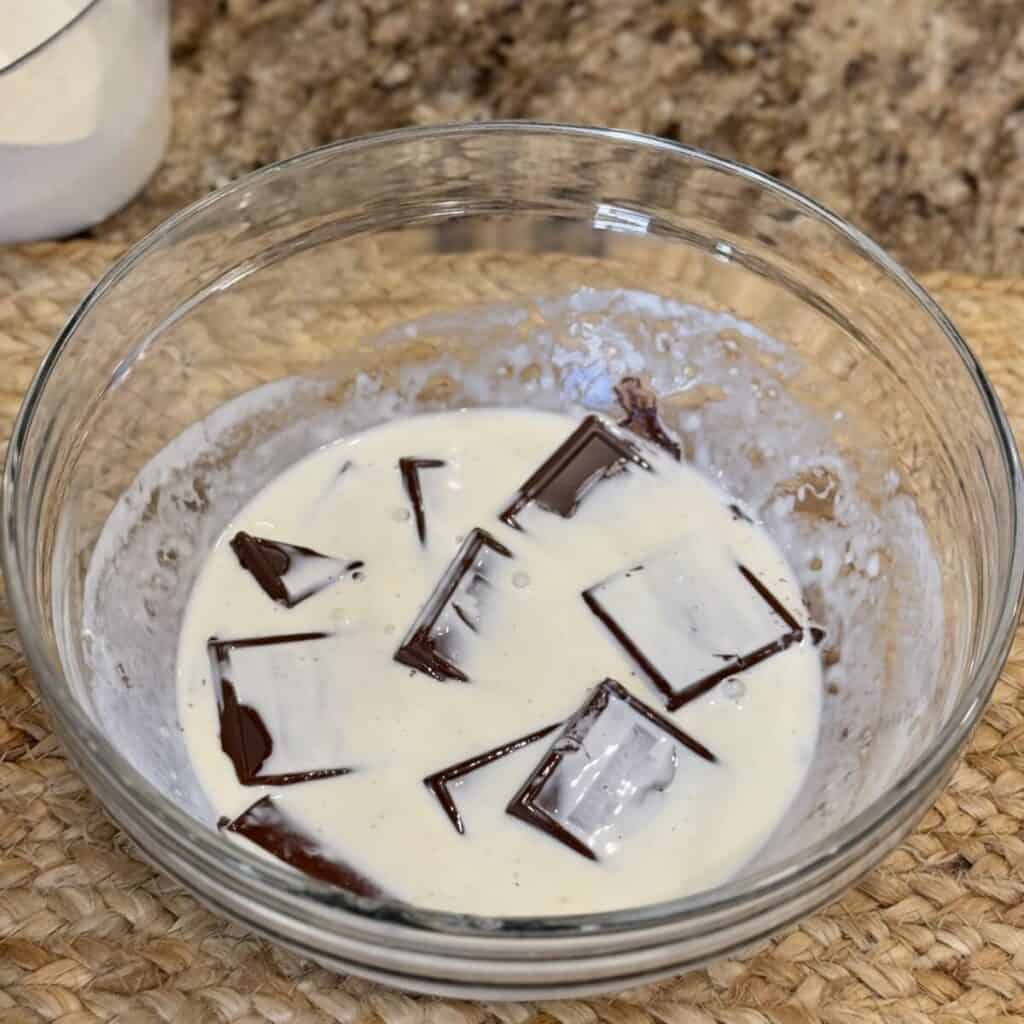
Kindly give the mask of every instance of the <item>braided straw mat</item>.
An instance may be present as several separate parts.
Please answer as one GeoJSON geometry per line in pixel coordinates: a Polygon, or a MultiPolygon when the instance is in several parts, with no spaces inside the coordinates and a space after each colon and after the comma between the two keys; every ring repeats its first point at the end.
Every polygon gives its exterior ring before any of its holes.
{"type": "MultiPolygon", "coordinates": [[[[369,982],[335,976],[212,916],[179,887],[141,862],[62,756],[34,692],[0,587],[0,1024],[127,1022],[365,1022],[369,1024],[527,1024],[642,1024],[647,1021],[686,1024],[828,1021],[837,1023],[1024,1021],[1024,632],[1018,642],[986,715],[949,787],[910,838],[862,883],[838,901],[747,957],[610,997],[531,1004],[478,1004],[400,994],[369,982]]],[[[0,454],[29,377],[65,316],[118,251],[107,244],[77,242],[0,250],[0,454]]],[[[1024,437],[1024,385],[1016,341],[1024,331],[1024,282],[934,274],[926,280],[980,355],[1024,437]]]]}

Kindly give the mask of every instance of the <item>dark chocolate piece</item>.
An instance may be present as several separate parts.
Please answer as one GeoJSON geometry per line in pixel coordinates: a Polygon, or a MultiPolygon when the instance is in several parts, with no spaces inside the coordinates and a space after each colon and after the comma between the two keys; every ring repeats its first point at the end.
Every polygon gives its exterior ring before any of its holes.
{"type": "Polygon", "coordinates": [[[799,629],[784,634],[777,639],[746,654],[737,656],[718,671],[706,675],[673,694],[666,704],[666,709],[673,712],[684,705],[708,692],[726,679],[737,675],[786,650],[793,645],[802,641],[803,631],[799,629]]]}
{"type": "Polygon", "coordinates": [[[473,756],[430,775],[423,779],[424,783],[434,794],[459,834],[465,834],[464,822],[449,788],[449,784],[478,769],[490,764],[531,744],[551,733],[560,723],[556,723],[542,729],[508,742],[500,746],[473,756]]]}
{"type": "Polygon", "coordinates": [[[794,632],[801,630],[800,624],[778,599],[758,578],[755,574],[742,564],[738,564],[737,567],[744,578],[778,617],[794,632]]]}
{"type": "Polygon", "coordinates": [[[326,857],[318,851],[318,843],[309,835],[269,796],[264,796],[223,827],[226,831],[239,835],[261,847],[275,857],[310,876],[345,889],[359,896],[377,898],[386,895],[377,884],[345,862],[326,857]]]}
{"type": "Polygon", "coordinates": [[[221,748],[233,762],[238,780],[244,785],[251,785],[273,749],[273,741],[259,713],[253,708],[238,701],[234,686],[223,676],[220,681],[218,699],[221,748]]]}
{"type": "Polygon", "coordinates": [[[520,488],[515,498],[499,516],[503,522],[517,529],[522,529],[516,518],[530,502],[564,518],[572,517],[586,494],[599,482],[625,470],[630,462],[650,472],[651,466],[631,443],[617,436],[596,416],[590,415],[531,476],[520,488]]]}
{"type": "Polygon", "coordinates": [[[291,608],[326,588],[346,573],[362,569],[363,561],[347,561],[327,556],[307,547],[255,536],[240,530],[229,543],[243,568],[249,572],[268,596],[276,602],[291,608]]]}
{"type": "Polygon", "coordinates": [[[399,467],[405,489],[414,513],[418,536],[422,545],[426,543],[426,528],[425,511],[419,474],[420,469],[434,469],[446,466],[445,460],[432,458],[402,457],[399,461],[399,467]]]}
{"type": "Polygon", "coordinates": [[[636,819],[642,803],[651,793],[668,789],[675,777],[680,747],[711,763],[718,761],[712,752],[634,696],[615,680],[606,679],[594,690],[582,707],[569,719],[553,745],[510,802],[507,813],[539,829],[588,859],[599,860],[595,847],[603,831],[614,826],[620,837],[643,824],[636,819]]]}
{"type": "MultiPolygon", "coordinates": [[[[749,652],[733,653],[738,636],[729,637],[701,635],[695,623],[692,596],[687,593],[663,597],[660,606],[664,611],[639,622],[640,632],[650,623],[650,631],[646,637],[633,635],[621,620],[640,616],[620,596],[616,612],[609,607],[610,587],[630,579],[630,571],[625,571],[584,591],[581,596],[588,607],[667,699],[666,708],[673,711],[704,694],[726,679],[749,669],[804,640],[804,629],[777,597],[745,566],[729,561],[721,571],[737,571],[772,614],[768,617],[754,607],[747,613],[736,607],[730,608],[730,620],[738,621],[741,614],[748,614],[757,624],[762,642],[749,652]],[[668,666],[692,667],[702,659],[705,663],[703,672],[698,666],[696,678],[682,684],[671,678],[668,666]],[[663,625],[673,610],[673,601],[679,608],[679,622],[663,625]],[[772,622],[777,621],[782,630],[772,638],[772,622]],[[707,664],[712,659],[725,663],[717,666],[707,664]],[[661,641],[660,654],[654,653],[661,641]]],[[[678,580],[680,575],[662,570],[661,580],[678,580]]],[[[649,571],[658,564],[650,558],[646,564],[649,571]]],[[[671,569],[674,553],[669,553],[667,563],[671,569]]],[[[629,601],[638,600],[634,592],[629,601]]]]}
{"type": "Polygon", "coordinates": [[[653,391],[638,378],[630,376],[622,379],[614,389],[616,397],[626,417],[618,422],[620,426],[633,432],[662,448],[678,461],[682,459],[682,451],[679,443],[661,422],[657,407],[657,397],[653,391]]]}
{"type": "MultiPolygon", "coordinates": [[[[239,782],[244,785],[265,785],[284,786],[348,774],[355,769],[345,767],[266,773],[260,771],[274,752],[274,740],[258,710],[239,699],[231,662],[232,650],[293,644],[322,639],[328,634],[317,632],[238,639],[231,641],[209,640],[208,647],[219,714],[221,747],[233,763],[239,782]]],[[[285,679],[281,682],[286,686],[295,684],[294,679],[285,679]]]]}
{"type": "Polygon", "coordinates": [[[491,585],[489,574],[495,564],[494,556],[512,558],[511,551],[485,530],[476,527],[467,537],[414,622],[394,656],[395,660],[441,681],[456,680],[468,683],[469,677],[454,662],[462,631],[459,624],[475,634],[479,627],[479,608],[487,588],[491,585]]]}

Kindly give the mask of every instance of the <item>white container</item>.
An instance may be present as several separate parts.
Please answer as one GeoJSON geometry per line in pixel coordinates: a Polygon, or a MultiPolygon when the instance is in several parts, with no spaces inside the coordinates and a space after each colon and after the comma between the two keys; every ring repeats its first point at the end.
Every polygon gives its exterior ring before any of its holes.
{"type": "Polygon", "coordinates": [[[161,161],[169,131],[168,74],[168,0],[0,0],[0,243],[62,237],[91,226],[122,207],[141,189],[161,161]]]}

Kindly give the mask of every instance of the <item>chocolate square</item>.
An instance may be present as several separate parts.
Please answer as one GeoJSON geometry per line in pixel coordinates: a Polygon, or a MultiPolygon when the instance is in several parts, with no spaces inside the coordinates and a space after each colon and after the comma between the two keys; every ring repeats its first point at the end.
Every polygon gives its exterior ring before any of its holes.
{"type": "Polygon", "coordinates": [[[511,754],[516,752],[548,735],[560,724],[556,723],[461,761],[426,777],[423,782],[434,794],[456,829],[461,834],[466,833],[464,823],[449,786],[469,774],[511,754]]]}
{"type": "Polygon", "coordinates": [[[582,592],[584,602],[664,695],[670,712],[707,692],[723,680],[747,670],[803,640],[804,629],[767,586],[715,539],[698,533],[582,592]]]}
{"type": "Polygon", "coordinates": [[[330,684],[318,666],[319,651],[310,646],[326,637],[326,633],[312,632],[229,640],[210,639],[208,648],[219,715],[221,747],[233,763],[238,781],[244,785],[284,786],[347,774],[355,769],[349,766],[323,767],[337,761],[340,729],[325,733],[321,725],[323,715],[331,713],[330,684]],[[311,747],[314,737],[323,737],[320,748],[311,747]]]}
{"type": "Polygon", "coordinates": [[[230,545],[242,567],[250,573],[268,596],[278,603],[290,609],[326,588],[346,574],[359,572],[364,566],[363,561],[340,559],[325,555],[307,547],[255,536],[240,530],[230,541],[230,545]]]}
{"type": "Polygon", "coordinates": [[[386,895],[376,883],[343,861],[324,856],[319,845],[275,799],[265,795],[232,820],[221,819],[219,826],[229,833],[239,835],[262,848],[269,854],[312,877],[337,886],[363,897],[380,898],[386,895]]]}
{"type": "Polygon", "coordinates": [[[506,808],[509,814],[543,831],[589,860],[600,860],[598,850],[609,842],[602,834],[614,829],[617,838],[626,838],[644,826],[650,816],[643,805],[656,793],[663,792],[674,783],[682,753],[687,752],[714,764],[717,760],[712,752],[634,696],[615,680],[606,679],[595,689],[581,708],[569,719],[551,747],[506,808]]]}
{"type": "Polygon", "coordinates": [[[463,646],[480,629],[483,607],[500,559],[512,558],[512,552],[486,531],[476,528],[468,535],[394,655],[395,660],[441,681],[456,680],[467,683],[470,677],[455,663],[463,646]]]}
{"type": "Polygon", "coordinates": [[[531,503],[564,518],[570,518],[575,514],[580,503],[598,483],[624,471],[632,464],[650,472],[651,467],[633,444],[618,436],[596,416],[592,415],[585,418],[581,424],[531,476],[520,488],[515,498],[499,515],[503,522],[517,529],[522,529],[517,517],[531,503]]]}

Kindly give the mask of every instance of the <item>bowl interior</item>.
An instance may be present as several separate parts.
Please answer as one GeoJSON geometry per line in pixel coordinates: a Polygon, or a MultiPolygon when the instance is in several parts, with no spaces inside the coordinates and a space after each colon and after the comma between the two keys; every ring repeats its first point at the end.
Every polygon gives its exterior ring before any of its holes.
{"type": "Polygon", "coordinates": [[[125,264],[71,325],[58,360],[49,362],[35,415],[50,425],[27,438],[21,515],[38,549],[24,555],[71,698],[87,712],[114,750],[205,830],[214,820],[188,760],[177,717],[174,660],[181,615],[203,557],[241,503],[295,459],[352,430],[419,411],[482,405],[612,410],[612,385],[626,373],[649,377],[689,459],[753,508],[788,555],[815,619],[827,626],[822,731],[807,784],[774,838],[747,871],[751,877],[824,842],[881,798],[922,755],[965,699],[1004,610],[1016,496],[987,393],[935,311],[865,242],[773,185],[675,149],[617,137],[507,131],[475,136],[431,136],[330,150],[243,181],[170,226],[125,264]]]}

